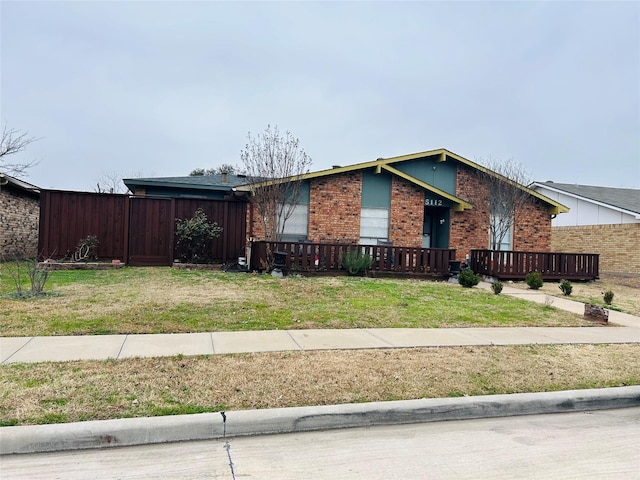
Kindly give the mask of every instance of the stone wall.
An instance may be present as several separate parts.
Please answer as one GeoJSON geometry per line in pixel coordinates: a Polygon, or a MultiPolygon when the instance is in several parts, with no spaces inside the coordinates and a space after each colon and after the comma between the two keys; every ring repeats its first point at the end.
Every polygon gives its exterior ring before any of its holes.
{"type": "Polygon", "coordinates": [[[615,272],[640,274],[640,227],[640,223],[633,224],[622,224],[552,227],[551,246],[552,251],[575,253],[599,253],[599,268],[601,272],[615,272]]]}
{"type": "Polygon", "coordinates": [[[2,186],[0,190],[0,255],[8,259],[15,257],[26,258],[36,258],[38,254],[39,203],[39,198],[26,194],[21,191],[10,186],[2,186]]]}

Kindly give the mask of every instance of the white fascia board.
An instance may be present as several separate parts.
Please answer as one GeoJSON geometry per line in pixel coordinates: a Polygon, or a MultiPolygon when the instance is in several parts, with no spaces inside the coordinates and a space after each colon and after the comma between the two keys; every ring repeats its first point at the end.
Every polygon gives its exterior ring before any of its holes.
{"type": "Polygon", "coordinates": [[[596,205],[600,206],[619,212],[632,216],[636,219],[640,219],[640,213],[624,209],[613,205],[598,201],[560,189],[550,187],[549,185],[534,182],[532,186],[543,189],[545,189],[580,200],[596,205]]]}

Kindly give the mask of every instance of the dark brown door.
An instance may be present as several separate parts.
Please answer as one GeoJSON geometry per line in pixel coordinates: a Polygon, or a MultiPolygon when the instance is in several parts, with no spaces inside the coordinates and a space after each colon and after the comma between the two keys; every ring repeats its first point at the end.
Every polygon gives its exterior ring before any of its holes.
{"type": "Polygon", "coordinates": [[[135,266],[167,266],[172,264],[173,259],[174,203],[173,199],[149,198],[131,198],[130,207],[129,240],[129,253],[128,264],[135,266]]]}

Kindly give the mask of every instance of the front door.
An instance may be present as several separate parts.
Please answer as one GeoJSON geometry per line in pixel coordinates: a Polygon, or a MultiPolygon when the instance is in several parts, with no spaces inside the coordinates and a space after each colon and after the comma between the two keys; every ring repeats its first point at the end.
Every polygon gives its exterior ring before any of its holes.
{"type": "Polygon", "coordinates": [[[423,240],[422,244],[423,248],[449,248],[449,217],[450,209],[443,207],[425,207],[424,211],[423,232],[423,240]]]}

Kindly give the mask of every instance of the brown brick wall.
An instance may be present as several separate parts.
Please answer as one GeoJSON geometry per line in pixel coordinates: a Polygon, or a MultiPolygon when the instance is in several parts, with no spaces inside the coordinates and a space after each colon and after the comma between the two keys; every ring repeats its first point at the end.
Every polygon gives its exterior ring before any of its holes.
{"type": "Polygon", "coordinates": [[[600,255],[599,262],[599,268],[601,272],[616,272],[640,274],[640,227],[640,223],[633,224],[592,225],[584,226],[565,226],[552,228],[551,247],[553,251],[573,253],[596,253],[600,255]]]}
{"type": "Polygon", "coordinates": [[[333,175],[310,180],[309,230],[308,238],[313,242],[340,243],[358,243],[360,236],[360,222],[362,179],[362,175],[359,171],[333,175]]]}
{"type": "MultiPolygon", "coordinates": [[[[460,212],[451,211],[450,248],[457,248],[456,257],[461,260],[473,249],[485,249],[489,247],[490,208],[489,201],[489,186],[481,181],[480,177],[463,165],[458,165],[456,195],[472,204],[474,208],[460,212]]],[[[513,236],[514,237],[513,250],[549,251],[551,247],[551,219],[545,206],[533,198],[530,205],[516,212],[513,236]]]]}
{"type": "Polygon", "coordinates": [[[23,258],[36,258],[38,254],[39,203],[38,199],[11,188],[4,187],[0,188],[0,254],[6,258],[18,257],[23,258]]]}
{"type": "Polygon", "coordinates": [[[456,256],[458,260],[463,260],[472,249],[486,249],[489,245],[489,233],[490,209],[488,201],[489,190],[487,185],[479,182],[478,177],[475,173],[459,165],[457,170],[456,195],[472,204],[474,208],[460,212],[451,211],[450,220],[450,235],[449,244],[451,248],[456,248],[456,256]]]}
{"type": "Polygon", "coordinates": [[[524,208],[517,210],[515,214],[514,231],[513,230],[514,242],[513,249],[523,251],[551,251],[551,218],[546,207],[533,197],[529,205],[524,208]]]}
{"type": "Polygon", "coordinates": [[[389,240],[395,245],[399,245],[413,247],[422,247],[422,236],[424,209],[424,200],[425,196],[423,190],[401,178],[393,177],[392,181],[390,219],[389,220],[389,240]]]}
{"type": "Polygon", "coordinates": [[[247,237],[252,238],[255,240],[265,240],[265,234],[264,225],[260,218],[259,212],[257,208],[252,202],[247,203],[246,218],[246,224],[248,225],[247,232],[247,237]]]}

